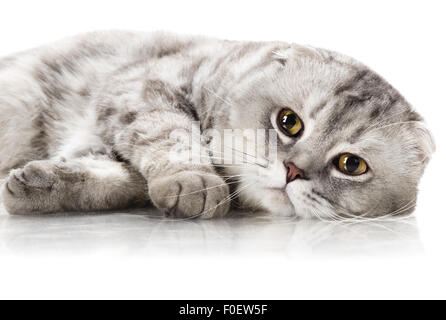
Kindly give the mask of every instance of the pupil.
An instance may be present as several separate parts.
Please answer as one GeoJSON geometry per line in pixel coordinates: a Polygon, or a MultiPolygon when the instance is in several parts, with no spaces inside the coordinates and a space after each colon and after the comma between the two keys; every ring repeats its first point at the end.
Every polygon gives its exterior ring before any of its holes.
{"type": "Polygon", "coordinates": [[[290,115],[286,115],[283,119],[283,122],[284,126],[288,129],[292,128],[296,123],[296,116],[293,114],[288,114],[290,115]]]}
{"type": "Polygon", "coordinates": [[[348,157],[345,163],[345,164],[347,171],[352,173],[354,172],[358,169],[360,161],[357,157],[348,157]]]}

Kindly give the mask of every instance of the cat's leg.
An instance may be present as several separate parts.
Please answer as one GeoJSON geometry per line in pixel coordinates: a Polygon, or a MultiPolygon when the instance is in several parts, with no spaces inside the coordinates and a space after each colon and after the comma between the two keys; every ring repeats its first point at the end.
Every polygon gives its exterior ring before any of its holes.
{"type": "MultiPolygon", "coordinates": [[[[163,124],[159,122],[157,130],[150,132],[142,132],[137,130],[132,143],[133,147],[131,158],[139,169],[147,179],[150,198],[154,204],[169,216],[176,217],[194,217],[205,218],[223,217],[228,212],[230,205],[229,188],[225,181],[216,173],[207,153],[202,148],[199,152],[184,146],[194,161],[177,161],[170,158],[170,153],[174,147],[181,149],[181,142],[171,138],[177,130],[188,136],[194,125],[190,120],[183,124],[184,116],[180,114],[170,114],[169,118],[175,121],[163,124]]],[[[195,145],[200,145],[200,141],[194,141],[195,145]]],[[[151,127],[148,123],[142,125],[151,127]]],[[[143,123],[149,121],[145,119],[143,123]]]]}
{"type": "MultiPolygon", "coordinates": [[[[173,147],[181,148],[181,143],[174,139],[169,138],[170,134],[179,128],[168,124],[164,127],[168,134],[157,131],[150,134],[154,136],[152,142],[140,148],[143,153],[135,157],[143,156],[139,162],[139,169],[147,177],[150,198],[154,204],[169,216],[176,217],[189,217],[206,218],[223,217],[228,212],[230,205],[229,188],[226,182],[216,173],[207,153],[203,150],[199,151],[188,150],[192,159],[195,155],[191,152],[200,152],[199,156],[193,161],[176,161],[170,158],[170,152],[173,147]]],[[[193,124],[188,123],[188,127],[179,127],[187,135],[193,124]]],[[[197,146],[200,141],[195,141],[197,146]]],[[[148,137],[145,133],[142,137],[148,137]]]]}
{"type": "MultiPolygon", "coordinates": [[[[196,123],[177,109],[166,109],[149,109],[144,112],[140,111],[133,114],[131,123],[126,122],[119,124],[121,128],[114,137],[115,141],[113,147],[125,159],[141,172],[148,182],[148,189],[151,201],[168,215],[174,217],[190,218],[195,217],[204,218],[223,217],[228,212],[231,202],[229,191],[229,187],[222,178],[216,172],[204,147],[200,149],[198,157],[199,161],[172,161],[169,156],[173,147],[181,148],[181,142],[171,137],[177,132],[181,132],[188,136],[193,136],[192,130],[200,132],[200,129],[196,123]]],[[[191,157],[196,157],[195,151],[191,150],[191,157]]],[[[199,137],[193,143],[200,145],[199,137]]],[[[118,115],[117,119],[121,118],[125,119],[125,115],[118,115]]],[[[190,146],[186,144],[183,148],[187,150],[190,146]]],[[[114,123],[109,120],[107,124],[114,123]]]]}
{"type": "Polygon", "coordinates": [[[109,89],[103,92],[96,105],[98,116],[97,128],[100,136],[122,158],[127,161],[142,174],[148,183],[148,192],[153,204],[171,216],[188,218],[195,217],[208,218],[225,216],[230,206],[229,187],[217,173],[204,147],[198,151],[189,149],[191,145],[201,145],[200,126],[199,121],[201,113],[191,99],[192,91],[188,86],[189,76],[182,72],[166,80],[165,74],[174,73],[175,67],[169,65],[158,74],[160,68],[135,68],[116,73],[114,77],[109,79],[109,89]],[[199,161],[172,161],[170,155],[173,148],[180,149],[190,150],[193,157],[199,158],[199,161]],[[175,138],[180,131],[186,139],[182,142],[175,138]],[[140,73],[139,77],[134,75],[140,73]]]}
{"type": "Polygon", "coordinates": [[[146,180],[135,170],[122,163],[110,159],[104,156],[90,156],[77,159],[62,161],[49,160],[33,161],[21,169],[12,170],[2,187],[1,193],[4,206],[10,214],[19,214],[45,213],[67,211],[87,211],[119,209],[146,205],[149,203],[146,180]]]}

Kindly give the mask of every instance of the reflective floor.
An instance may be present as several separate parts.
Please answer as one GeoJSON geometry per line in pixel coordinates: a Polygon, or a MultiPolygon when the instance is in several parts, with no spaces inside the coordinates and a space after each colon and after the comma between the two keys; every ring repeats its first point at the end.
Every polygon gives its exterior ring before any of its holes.
{"type": "Polygon", "coordinates": [[[276,219],[265,217],[234,217],[222,220],[202,221],[197,220],[175,221],[164,220],[154,209],[148,212],[116,213],[81,215],[9,216],[4,211],[0,213],[0,254],[28,255],[40,254],[47,255],[81,254],[105,251],[121,254],[149,256],[164,255],[172,256],[193,255],[207,256],[224,255],[279,255],[288,257],[340,255],[351,256],[392,255],[423,254],[423,249],[419,237],[416,220],[411,218],[400,221],[370,222],[353,223],[325,222],[314,220],[276,219]]]}

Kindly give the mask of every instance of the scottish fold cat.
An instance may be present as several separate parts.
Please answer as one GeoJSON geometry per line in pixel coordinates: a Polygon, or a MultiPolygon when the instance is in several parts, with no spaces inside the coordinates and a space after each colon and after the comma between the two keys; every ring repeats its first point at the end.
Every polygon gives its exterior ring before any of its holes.
{"type": "Polygon", "coordinates": [[[377,74],[355,60],[331,51],[281,42],[239,42],[163,33],[115,32],[90,33],[3,58],[0,62],[0,172],[4,179],[1,192],[4,207],[12,214],[110,210],[154,205],[170,216],[184,218],[209,218],[225,216],[231,206],[266,211],[273,215],[327,219],[392,216],[409,213],[415,205],[419,180],[434,149],[434,143],[421,118],[398,92],[377,74]],[[180,160],[171,155],[180,149],[189,156],[180,160]],[[228,131],[237,132],[229,140],[224,137],[228,131]],[[239,145],[232,140],[240,136],[239,145]]]}

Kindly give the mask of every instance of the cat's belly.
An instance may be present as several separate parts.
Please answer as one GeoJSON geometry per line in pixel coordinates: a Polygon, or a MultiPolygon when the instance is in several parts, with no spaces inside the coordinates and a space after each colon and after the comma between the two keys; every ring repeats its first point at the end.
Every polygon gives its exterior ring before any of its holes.
{"type": "Polygon", "coordinates": [[[11,97],[9,102],[3,97],[0,106],[0,177],[4,177],[12,169],[22,167],[29,161],[56,158],[73,158],[89,152],[105,152],[105,147],[101,139],[95,134],[96,116],[94,109],[88,110],[84,106],[88,105],[88,101],[81,101],[77,99],[64,101],[51,107],[46,105],[46,112],[42,111],[42,106],[35,101],[28,101],[20,103],[11,97]]]}
{"type": "Polygon", "coordinates": [[[21,106],[12,106],[4,103],[0,105],[0,176],[6,175],[10,169],[21,166],[28,161],[40,156],[33,146],[32,144],[34,137],[38,136],[39,132],[35,127],[34,123],[37,115],[32,109],[30,110],[21,106]]]}
{"type": "Polygon", "coordinates": [[[90,153],[98,154],[99,153],[104,154],[110,152],[110,147],[105,145],[102,139],[97,134],[95,129],[97,125],[96,121],[97,115],[95,109],[90,108],[81,113],[74,112],[71,117],[64,118],[64,121],[57,123],[53,130],[53,138],[54,142],[48,148],[49,154],[49,158],[55,158],[74,159],[90,153]]]}

